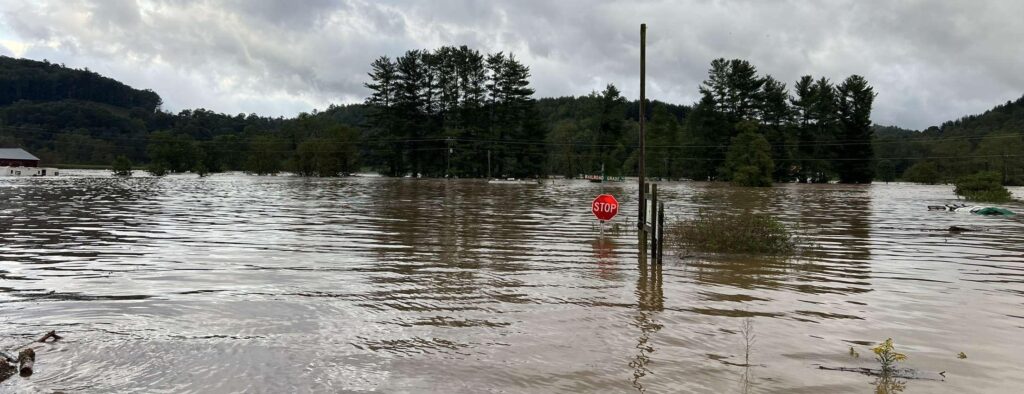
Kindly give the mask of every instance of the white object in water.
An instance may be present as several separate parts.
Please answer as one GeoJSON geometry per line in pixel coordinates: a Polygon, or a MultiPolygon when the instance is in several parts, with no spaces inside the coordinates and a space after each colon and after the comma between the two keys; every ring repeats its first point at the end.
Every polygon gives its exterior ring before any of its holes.
{"type": "Polygon", "coordinates": [[[16,167],[4,166],[0,168],[0,177],[9,176],[59,176],[59,169],[43,167],[16,167]]]}

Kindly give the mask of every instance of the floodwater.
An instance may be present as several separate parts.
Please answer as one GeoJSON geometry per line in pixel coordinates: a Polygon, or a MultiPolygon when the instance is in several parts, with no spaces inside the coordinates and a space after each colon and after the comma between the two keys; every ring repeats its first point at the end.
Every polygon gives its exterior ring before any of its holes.
{"type": "MultiPolygon", "coordinates": [[[[951,186],[887,185],[782,185],[764,191],[701,183],[663,183],[660,196],[668,203],[668,221],[694,214],[698,209],[771,211],[799,230],[812,248],[805,257],[783,261],[741,257],[699,257],[670,253],[661,269],[638,264],[632,218],[636,215],[634,183],[604,185],[624,205],[602,241],[588,207],[602,185],[562,180],[542,185],[489,185],[484,182],[374,178],[310,179],[223,174],[201,179],[190,175],[115,180],[99,172],[71,172],[54,178],[0,178],[0,348],[9,350],[55,329],[64,340],[37,346],[36,374],[0,383],[1,392],[445,392],[518,392],[871,393],[881,385],[908,393],[1019,392],[1024,382],[1024,220],[927,211],[925,205],[955,202],[951,186]],[[881,382],[870,376],[818,367],[873,367],[870,346],[891,337],[920,378],[881,382]],[[949,233],[951,224],[979,231],[949,233]]],[[[1005,205],[1023,213],[1022,203],[1005,205]]]]}

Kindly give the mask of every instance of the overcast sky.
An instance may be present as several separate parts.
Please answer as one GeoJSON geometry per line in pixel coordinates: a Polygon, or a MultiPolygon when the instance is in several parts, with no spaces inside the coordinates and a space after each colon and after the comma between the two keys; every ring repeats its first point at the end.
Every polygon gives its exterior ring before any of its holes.
{"type": "Polygon", "coordinates": [[[583,95],[613,82],[631,99],[638,95],[639,23],[648,23],[648,97],[687,105],[695,100],[712,58],[744,58],[789,85],[805,73],[840,80],[851,74],[863,74],[877,91],[873,121],[918,129],[986,109],[1024,95],[1024,1],[689,1],[482,1],[236,0],[212,1],[162,0],[0,0],[0,54],[87,68],[137,87],[156,90],[170,111],[201,107],[228,113],[254,113],[288,117],[333,103],[361,102],[368,92],[362,87],[370,61],[381,55],[397,56],[410,49],[466,44],[485,52],[510,51],[530,66],[537,96],[583,95]]]}

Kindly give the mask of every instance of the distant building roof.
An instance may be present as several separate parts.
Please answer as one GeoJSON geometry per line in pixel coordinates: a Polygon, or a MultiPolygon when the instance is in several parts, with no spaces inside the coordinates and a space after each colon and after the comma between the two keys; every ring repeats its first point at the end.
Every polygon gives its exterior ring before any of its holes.
{"type": "Polygon", "coordinates": [[[18,148],[0,148],[0,159],[15,160],[30,160],[39,161],[40,159],[26,151],[22,149],[18,148]]]}

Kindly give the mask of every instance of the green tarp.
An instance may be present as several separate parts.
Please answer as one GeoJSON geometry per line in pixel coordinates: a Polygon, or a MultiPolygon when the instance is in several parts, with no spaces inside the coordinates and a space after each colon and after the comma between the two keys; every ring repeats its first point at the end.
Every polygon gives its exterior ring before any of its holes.
{"type": "Polygon", "coordinates": [[[1014,214],[1013,212],[1003,208],[993,207],[986,207],[978,209],[972,209],[971,213],[979,215],[992,216],[1013,216],[1014,214]]]}

